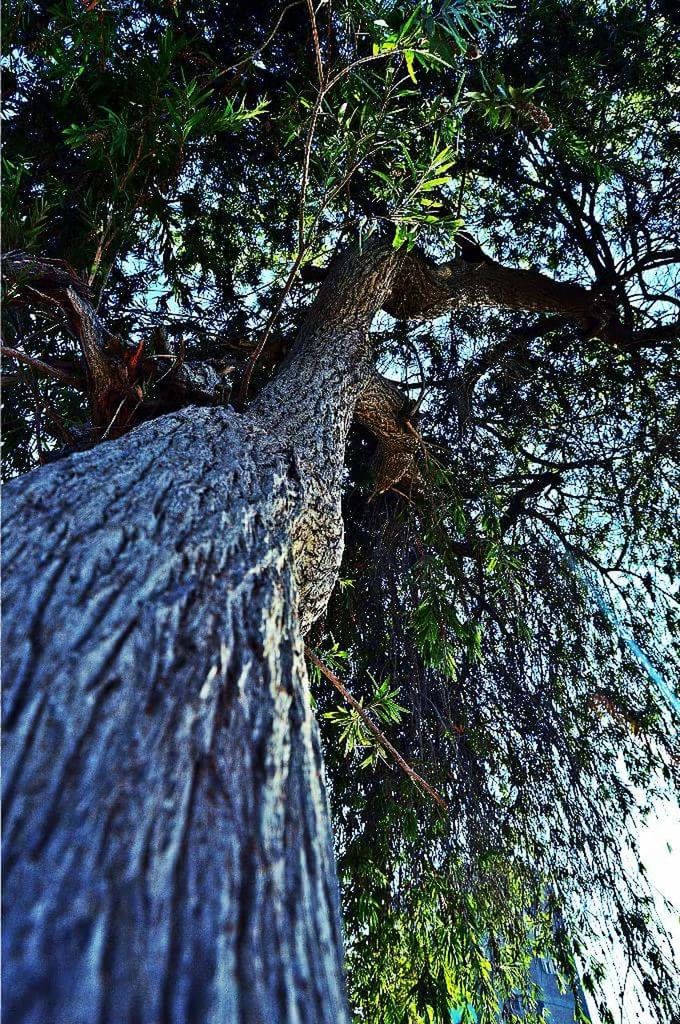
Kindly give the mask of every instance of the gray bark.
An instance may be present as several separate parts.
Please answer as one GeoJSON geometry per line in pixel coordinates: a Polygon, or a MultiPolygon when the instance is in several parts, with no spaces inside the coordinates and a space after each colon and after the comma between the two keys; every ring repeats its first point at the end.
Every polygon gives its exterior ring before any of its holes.
{"type": "Polygon", "coordinates": [[[300,632],[296,621],[294,572],[289,527],[301,507],[301,491],[292,453],[258,436],[257,422],[220,411],[189,409],[140,428],[121,441],[81,454],[8,487],[5,502],[5,784],[5,1018],[14,1022],[244,1022],[345,1020],[336,888],[318,741],[309,704],[300,632]]]}
{"type": "Polygon", "coordinates": [[[143,425],[123,438],[33,472],[5,487],[4,600],[5,764],[4,958],[6,1019],[14,1024],[152,1024],[156,1022],[242,1024],[346,1021],[337,889],[317,731],[309,705],[302,633],[326,605],[342,553],[340,499],[345,441],[357,396],[371,364],[368,326],[385,293],[398,258],[380,249],[341,261],[321,291],[288,362],[248,413],[190,408],[143,425]]]}

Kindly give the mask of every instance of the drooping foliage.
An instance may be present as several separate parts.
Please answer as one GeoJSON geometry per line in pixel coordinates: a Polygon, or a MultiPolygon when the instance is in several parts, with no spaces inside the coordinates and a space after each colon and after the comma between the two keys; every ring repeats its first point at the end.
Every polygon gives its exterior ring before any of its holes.
{"type": "MultiPolygon", "coordinates": [[[[18,0],[5,15],[5,247],[65,262],[84,278],[136,396],[128,425],[169,407],[162,379],[192,362],[210,366],[223,383],[204,400],[224,402],[252,394],[274,373],[314,292],[304,269],[325,266],[337,247],[379,231],[448,259],[464,228],[493,258],[597,286],[612,296],[629,337],[625,347],[587,337],[562,317],[474,309],[417,329],[383,317],[375,326],[381,368],[417,400],[422,487],[375,494],[371,439],[357,429],[347,454],[346,557],[329,612],[308,640],[413,767],[443,795],[446,815],[400,771],[318,671],[314,691],[324,735],[344,899],[349,981],[358,1021],[446,1021],[451,1007],[473,1005],[482,1021],[541,1018],[526,968],[534,955],[552,956],[571,985],[580,971],[588,995],[602,1003],[603,970],[588,939],[593,920],[610,933],[632,964],[648,1013],[668,1022],[677,1000],[673,967],[634,849],[643,807],[678,782],[672,679],[679,661],[670,641],[677,628],[677,241],[672,216],[678,207],[673,6],[661,2],[541,0],[514,8],[487,0],[415,4],[376,0],[262,5],[57,0],[51,7],[18,0]]],[[[88,427],[85,377],[67,310],[19,278],[7,282],[4,346],[6,468],[13,475],[52,457],[55,448],[95,443],[125,423],[88,427]]]]}

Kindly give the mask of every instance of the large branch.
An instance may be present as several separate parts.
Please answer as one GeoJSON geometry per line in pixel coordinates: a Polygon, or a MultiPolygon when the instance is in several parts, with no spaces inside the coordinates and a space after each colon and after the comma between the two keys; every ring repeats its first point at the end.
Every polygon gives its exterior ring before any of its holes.
{"type": "Polygon", "coordinates": [[[467,306],[484,306],[555,313],[576,320],[585,330],[593,331],[600,325],[605,325],[608,331],[616,330],[613,305],[607,297],[574,283],[556,281],[536,271],[508,268],[480,252],[473,261],[461,257],[438,265],[418,249],[414,249],[403,259],[383,308],[397,319],[428,320],[467,306]]]}

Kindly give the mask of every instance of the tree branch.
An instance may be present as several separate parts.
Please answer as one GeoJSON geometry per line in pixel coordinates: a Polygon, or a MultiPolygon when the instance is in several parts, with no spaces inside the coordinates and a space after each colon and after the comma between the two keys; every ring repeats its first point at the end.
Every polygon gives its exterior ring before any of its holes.
{"type": "Polygon", "coordinates": [[[24,288],[38,300],[60,307],[66,314],[70,325],[78,340],[86,363],[89,382],[89,396],[93,422],[102,426],[110,420],[111,394],[118,396],[130,390],[121,368],[105,354],[101,322],[92,305],[89,287],[64,260],[38,259],[23,252],[13,251],[5,259],[6,272],[19,291],[24,288]]]}
{"type": "Polygon", "coordinates": [[[366,710],[351,694],[341,681],[318,657],[306,644],[305,651],[307,656],[310,660],[337,690],[346,702],[359,716],[370,732],[374,735],[378,742],[416,786],[422,788],[435,802],[442,809],[448,814],[449,809],[447,804],[438,792],[417,773],[390,742],[374,722],[366,710]]]}
{"type": "MultiPolygon", "coordinates": [[[[490,258],[479,247],[466,239],[457,243],[461,254],[453,260],[437,264],[418,248],[405,253],[382,308],[394,318],[404,320],[431,320],[465,306],[483,306],[549,313],[577,321],[590,336],[598,334],[612,341],[624,341],[630,336],[615,314],[615,305],[610,296],[597,289],[591,290],[575,283],[557,281],[537,271],[506,267],[490,258]]],[[[301,275],[304,281],[313,281],[326,275],[317,268],[306,268],[301,275]]]]}
{"type": "Polygon", "coordinates": [[[527,500],[555,486],[560,479],[561,473],[558,469],[542,473],[535,477],[524,487],[514,494],[500,520],[500,528],[501,534],[505,534],[517,521],[524,510],[527,500]]]}
{"type": "Polygon", "coordinates": [[[57,380],[80,389],[84,388],[84,380],[61,369],[14,348],[2,346],[0,350],[1,357],[11,359],[29,366],[42,376],[57,380]]]}
{"type": "Polygon", "coordinates": [[[612,330],[613,307],[606,297],[574,283],[556,281],[536,271],[508,268],[485,256],[474,263],[461,257],[438,265],[417,249],[413,249],[404,259],[383,308],[397,319],[432,319],[464,306],[489,306],[555,313],[577,320],[586,330],[593,330],[597,324],[605,324],[612,330]]]}

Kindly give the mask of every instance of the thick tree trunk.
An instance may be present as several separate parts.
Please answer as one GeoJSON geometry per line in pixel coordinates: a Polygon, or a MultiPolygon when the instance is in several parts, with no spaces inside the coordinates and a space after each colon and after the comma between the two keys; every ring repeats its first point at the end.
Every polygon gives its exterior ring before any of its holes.
{"type": "Polygon", "coordinates": [[[261,441],[254,423],[225,412],[190,409],[147,425],[121,440],[41,471],[7,488],[5,559],[4,964],[6,1021],[40,1024],[110,1022],[242,1022],[345,1021],[337,895],[320,754],[308,697],[301,637],[297,623],[290,528],[301,507],[293,455],[261,441]]]}
{"type": "Polygon", "coordinates": [[[320,294],[286,368],[247,414],[191,408],[142,426],[128,435],[14,481],[5,488],[4,602],[5,760],[4,975],[6,1020],[16,1024],[190,1024],[346,1022],[337,888],[317,732],[309,704],[301,630],[324,609],[342,556],[340,496],[345,441],[356,399],[372,361],[367,328],[388,287],[397,257],[387,249],[342,260],[320,294]]]}

